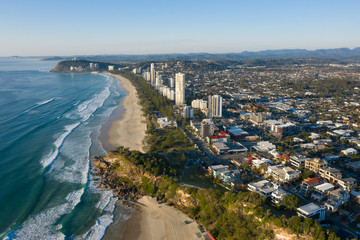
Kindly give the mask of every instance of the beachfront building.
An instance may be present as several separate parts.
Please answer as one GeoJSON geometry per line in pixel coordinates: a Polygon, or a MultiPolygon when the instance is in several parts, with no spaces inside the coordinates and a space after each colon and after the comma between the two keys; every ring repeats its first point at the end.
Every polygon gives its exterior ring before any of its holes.
{"type": "Polygon", "coordinates": [[[209,117],[222,117],[222,96],[218,95],[208,96],[208,111],[209,117]]]}
{"type": "Polygon", "coordinates": [[[108,65],[108,71],[114,71],[114,65],[108,65]]]}
{"type": "Polygon", "coordinates": [[[181,105],[185,104],[185,74],[181,73],[177,73],[175,76],[175,104],[177,105],[181,105]]]}

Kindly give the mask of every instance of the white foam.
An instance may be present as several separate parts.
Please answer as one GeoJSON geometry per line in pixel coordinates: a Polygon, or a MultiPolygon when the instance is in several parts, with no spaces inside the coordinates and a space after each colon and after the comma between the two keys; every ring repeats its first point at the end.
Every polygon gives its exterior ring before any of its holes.
{"type": "Polygon", "coordinates": [[[87,109],[90,103],[91,103],[97,98],[97,94],[95,94],[94,98],[91,99],[83,102],[84,103],[79,104],[77,108],[78,112],[81,112],[87,109]]]}
{"type": "Polygon", "coordinates": [[[8,239],[13,239],[11,236],[15,235],[15,239],[26,239],[53,240],[65,239],[65,235],[58,231],[60,226],[54,226],[57,220],[62,216],[71,212],[80,201],[81,197],[84,192],[84,188],[83,188],[70,193],[66,198],[68,202],[46,210],[36,215],[22,224],[19,229],[13,232],[8,234],[8,239]]]}
{"type": "Polygon", "coordinates": [[[40,102],[36,103],[37,106],[41,106],[53,101],[55,99],[53,98],[40,102]]]}
{"type": "Polygon", "coordinates": [[[111,214],[107,214],[98,218],[95,225],[85,234],[81,236],[76,237],[75,239],[78,240],[84,239],[93,240],[101,240],[104,235],[107,228],[113,221],[113,215],[111,214]]]}
{"type": "Polygon", "coordinates": [[[75,128],[79,126],[80,123],[76,123],[74,124],[65,126],[65,133],[64,133],[58,137],[56,141],[54,142],[55,150],[50,154],[46,157],[44,158],[40,161],[41,163],[44,167],[45,168],[51,164],[57,157],[59,153],[59,150],[63,144],[66,138],[75,128]]]}

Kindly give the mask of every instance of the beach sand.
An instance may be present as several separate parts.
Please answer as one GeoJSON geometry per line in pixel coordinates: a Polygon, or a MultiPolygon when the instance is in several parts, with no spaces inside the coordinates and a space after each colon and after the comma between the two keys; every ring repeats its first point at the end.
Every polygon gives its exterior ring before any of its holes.
{"type": "Polygon", "coordinates": [[[179,210],[165,204],[159,204],[156,199],[148,196],[144,196],[138,201],[140,204],[139,208],[130,220],[127,221],[122,239],[131,240],[152,240],[169,239],[174,240],[178,239],[181,240],[185,239],[189,240],[202,239],[202,235],[196,222],[191,219],[179,210]],[[188,224],[184,223],[188,220],[188,224]]]}
{"type": "MultiPolygon", "coordinates": [[[[114,220],[105,233],[103,240],[135,240],[180,239],[202,239],[197,223],[191,220],[188,216],[177,209],[163,204],[159,204],[155,199],[145,196],[140,199],[136,205],[135,210],[126,209],[124,213],[124,207],[118,203],[114,215],[114,220]],[[124,217],[130,213],[132,213],[131,217],[125,221],[124,217]],[[191,223],[187,224],[183,221],[190,221],[191,223]]],[[[128,147],[132,150],[138,150],[144,153],[144,141],[146,128],[145,117],[143,116],[135,88],[128,79],[118,75],[110,75],[119,79],[119,83],[128,93],[123,102],[125,110],[120,119],[116,120],[112,123],[108,133],[109,137],[108,141],[113,147],[121,146],[128,147]]]]}
{"type": "Polygon", "coordinates": [[[119,83],[128,94],[123,101],[123,105],[125,110],[120,119],[114,121],[111,126],[108,133],[109,138],[108,141],[113,147],[123,146],[132,150],[137,150],[144,153],[145,144],[144,143],[146,127],[146,120],[143,115],[135,87],[131,83],[129,80],[119,75],[109,74],[118,79],[119,83]]]}

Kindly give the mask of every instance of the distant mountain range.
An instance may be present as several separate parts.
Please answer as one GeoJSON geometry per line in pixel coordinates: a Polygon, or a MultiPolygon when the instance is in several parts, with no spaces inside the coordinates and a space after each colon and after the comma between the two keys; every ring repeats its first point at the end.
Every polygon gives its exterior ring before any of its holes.
{"type": "MultiPolygon", "coordinates": [[[[352,61],[360,62],[360,47],[352,49],[346,48],[324,49],[313,50],[299,49],[266,50],[254,52],[246,51],[239,53],[221,53],[217,54],[211,53],[191,53],[181,54],[177,53],[171,54],[159,54],[137,55],[127,55],[123,54],[115,55],[78,55],[76,59],[85,59],[95,61],[106,61],[110,62],[127,61],[135,62],[140,61],[157,61],[172,60],[176,59],[181,60],[236,60],[259,59],[267,59],[271,58],[275,59],[298,58],[313,58],[336,59],[345,59],[352,61]]],[[[70,56],[68,57],[52,57],[46,58],[43,60],[64,60],[75,56],[70,56]]]]}

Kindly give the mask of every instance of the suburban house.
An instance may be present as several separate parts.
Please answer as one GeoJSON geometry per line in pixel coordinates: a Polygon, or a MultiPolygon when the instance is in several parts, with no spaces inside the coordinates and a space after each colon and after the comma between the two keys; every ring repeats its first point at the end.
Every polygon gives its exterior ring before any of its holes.
{"type": "Polygon", "coordinates": [[[254,192],[255,192],[266,198],[271,196],[271,193],[277,189],[278,189],[278,187],[277,185],[272,183],[267,180],[262,180],[258,182],[249,183],[248,186],[248,190],[254,192]]]}
{"type": "Polygon", "coordinates": [[[301,172],[299,170],[295,170],[289,167],[285,167],[281,165],[277,165],[273,166],[269,166],[267,172],[270,176],[271,176],[276,180],[282,182],[286,182],[291,181],[299,176],[301,172]]]}
{"type": "Polygon", "coordinates": [[[344,190],[340,188],[337,189],[330,192],[327,200],[324,205],[325,208],[330,211],[336,211],[340,206],[349,201],[350,197],[350,196],[349,192],[344,190]]]}
{"type": "Polygon", "coordinates": [[[316,201],[320,201],[327,196],[329,192],[333,190],[335,187],[335,186],[329,183],[324,183],[320,185],[314,187],[315,190],[314,191],[311,195],[311,199],[315,200],[316,201]]]}
{"type": "Polygon", "coordinates": [[[325,218],[325,210],[321,207],[314,203],[310,203],[301,207],[297,208],[297,212],[298,216],[305,218],[313,218],[317,219],[322,220],[325,218]]]}
{"type": "Polygon", "coordinates": [[[316,173],[319,173],[320,169],[323,168],[327,167],[327,162],[322,160],[319,158],[312,158],[310,159],[306,159],[305,162],[305,169],[312,171],[316,173]]]}
{"type": "Polygon", "coordinates": [[[315,188],[314,187],[323,183],[323,179],[319,177],[314,177],[316,178],[308,178],[303,181],[300,187],[300,192],[301,190],[302,194],[306,194],[305,195],[309,193],[311,189],[315,188]]]}
{"type": "Polygon", "coordinates": [[[283,199],[287,194],[288,196],[287,192],[282,189],[278,189],[274,191],[271,194],[271,201],[276,204],[282,203],[283,199]]]}

